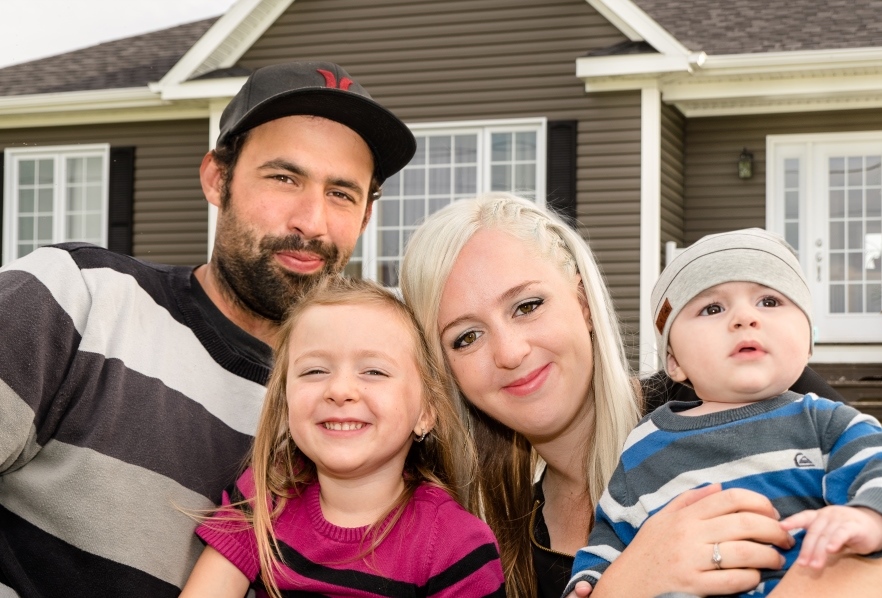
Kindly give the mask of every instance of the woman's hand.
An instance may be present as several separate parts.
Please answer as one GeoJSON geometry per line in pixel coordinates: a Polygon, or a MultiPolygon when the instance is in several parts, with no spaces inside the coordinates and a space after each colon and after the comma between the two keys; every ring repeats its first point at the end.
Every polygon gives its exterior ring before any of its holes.
{"type": "Polygon", "coordinates": [[[785,560],[770,544],[787,550],[793,546],[794,540],[778,523],[778,514],[768,499],[754,492],[737,488],[722,491],[719,483],[683,493],[646,521],[632,542],[605,572],[592,594],[593,598],[620,596],[651,598],[669,592],[683,592],[700,596],[721,595],[746,591],[756,586],[760,580],[758,569],[781,569],[785,560]],[[714,560],[716,544],[720,558],[717,565],[714,560]]]}

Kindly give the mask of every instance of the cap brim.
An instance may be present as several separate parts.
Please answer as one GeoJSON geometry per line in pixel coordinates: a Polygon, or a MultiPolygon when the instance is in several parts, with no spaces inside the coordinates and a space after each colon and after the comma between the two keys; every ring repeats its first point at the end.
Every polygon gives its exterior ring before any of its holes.
{"type": "Polygon", "coordinates": [[[415,139],[407,126],[391,112],[369,98],[350,92],[326,88],[308,88],[294,90],[278,94],[253,107],[231,130],[222,132],[217,143],[222,143],[228,138],[275,119],[297,115],[313,115],[329,119],[349,127],[363,138],[374,156],[377,177],[381,183],[390,176],[402,169],[412,158],[416,149],[415,139]]]}

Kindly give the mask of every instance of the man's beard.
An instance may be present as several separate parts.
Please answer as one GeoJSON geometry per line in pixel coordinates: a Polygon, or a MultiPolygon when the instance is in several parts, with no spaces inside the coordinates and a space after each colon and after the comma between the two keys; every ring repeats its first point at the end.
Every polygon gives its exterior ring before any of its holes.
{"type": "Polygon", "coordinates": [[[265,236],[258,243],[256,237],[242,225],[233,213],[229,201],[225,212],[218,221],[216,241],[212,258],[218,280],[229,298],[248,311],[271,321],[281,321],[290,307],[296,302],[298,296],[324,277],[340,273],[349,259],[352,250],[343,254],[336,245],[315,240],[305,241],[298,235],[293,234],[285,237],[265,236]],[[309,274],[302,274],[285,270],[274,257],[278,251],[304,251],[323,258],[323,266],[319,271],[309,274]]]}

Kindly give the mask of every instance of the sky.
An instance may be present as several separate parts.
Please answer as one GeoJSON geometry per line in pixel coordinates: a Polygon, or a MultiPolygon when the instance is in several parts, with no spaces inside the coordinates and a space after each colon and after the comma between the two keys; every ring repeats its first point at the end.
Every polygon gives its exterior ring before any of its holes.
{"type": "Polygon", "coordinates": [[[234,0],[0,0],[0,67],[7,66],[87,47],[109,41],[158,30],[222,14],[236,1],[234,0]]]}

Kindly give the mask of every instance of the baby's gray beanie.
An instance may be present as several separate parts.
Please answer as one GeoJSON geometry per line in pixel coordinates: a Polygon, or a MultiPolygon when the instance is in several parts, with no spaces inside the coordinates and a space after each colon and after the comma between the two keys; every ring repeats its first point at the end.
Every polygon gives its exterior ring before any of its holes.
{"type": "MultiPolygon", "coordinates": [[[[659,354],[664,357],[667,353],[669,335],[671,326],[684,306],[698,294],[716,285],[735,281],[756,283],[780,292],[804,312],[811,332],[812,328],[810,291],[795,253],[789,244],[780,236],[758,228],[752,228],[706,236],[683,250],[664,270],[655,285],[651,295],[654,326],[659,354]]],[[[667,372],[667,360],[663,360],[667,372]]]]}

